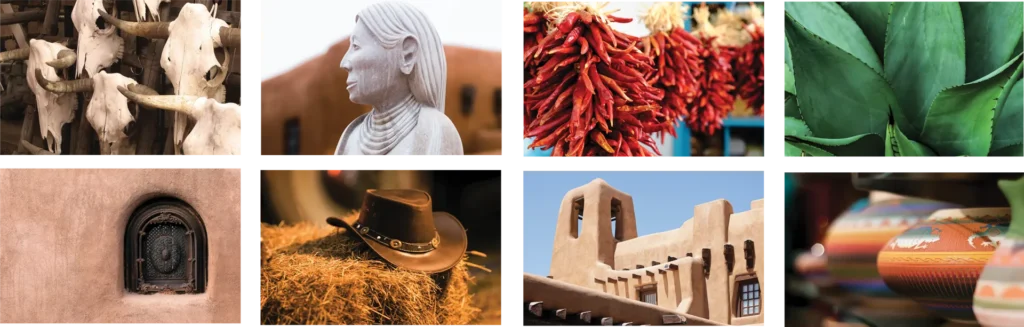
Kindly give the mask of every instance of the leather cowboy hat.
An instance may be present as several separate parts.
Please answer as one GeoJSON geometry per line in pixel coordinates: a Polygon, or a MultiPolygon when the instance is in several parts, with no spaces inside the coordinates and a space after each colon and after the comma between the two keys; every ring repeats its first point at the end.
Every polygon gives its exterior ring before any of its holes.
{"type": "Polygon", "coordinates": [[[448,270],[461,260],[467,248],[467,236],[462,224],[453,216],[445,212],[432,212],[431,196],[426,192],[408,189],[376,190],[367,190],[357,221],[350,224],[342,219],[331,217],[327,218],[327,222],[333,226],[345,228],[353,232],[377,254],[385,261],[395,266],[411,270],[432,273],[448,270]]]}

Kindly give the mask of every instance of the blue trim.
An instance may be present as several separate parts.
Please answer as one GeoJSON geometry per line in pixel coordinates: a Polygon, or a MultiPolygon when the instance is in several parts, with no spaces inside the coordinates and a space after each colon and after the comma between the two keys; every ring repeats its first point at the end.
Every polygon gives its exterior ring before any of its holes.
{"type": "Polygon", "coordinates": [[[754,128],[764,128],[764,117],[728,117],[723,122],[723,127],[754,128]]]}
{"type": "Polygon", "coordinates": [[[673,141],[673,156],[691,156],[690,139],[690,131],[685,123],[685,122],[680,121],[676,129],[676,133],[677,137],[673,141]]]}
{"type": "Polygon", "coordinates": [[[524,140],[524,156],[531,157],[531,156],[535,157],[544,156],[551,156],[553,152],[553,148],[544,151],[537,149],[529,149],[528,147],[534,140],[534,138],[528,138],[524,140]]]}

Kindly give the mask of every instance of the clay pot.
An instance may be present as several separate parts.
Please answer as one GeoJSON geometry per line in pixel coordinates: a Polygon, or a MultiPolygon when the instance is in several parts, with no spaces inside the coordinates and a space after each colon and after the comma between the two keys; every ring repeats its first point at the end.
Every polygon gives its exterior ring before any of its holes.
{"type": "Polygon", "coordinates": [[[953,204],[916,198],[905,197],[886,192],[872,191],[870,197],[871,203],[859,210],[857,203],[837,218],[829,227],[823,242],[828,260],[828,272],[835,282],[846,290],[861,295],[890,297],[895,295],[883,282],[877,270],[876,260],[878,253],[891,239],[922,220],[926,219],[937,210],[957,207],[953,204]]]}
{"type": "Polygon", "coordinates": [[[928,218],[895,237],[879,253],[877,261],[878,271],[888,287],[899,294],[912,298],[934,314],[958,323],[975,323],[975,316],[971,307],[976,285],[982,270],[1007,230],[1010,218],[1010,208],[973,208],[969,209],[946,209],[937,211],[928,218]]]}
{"type": "Polygon", "coordinates": [[[1024,177],[1015,181],[1000,181],[999,186],[1003,191],[1011,206],[1012,218],[1009,229],[985,267],[980,277],[974,294],[973,311],[977,318],[978,322],[986,326],[1024,326],[1024,177]]]}

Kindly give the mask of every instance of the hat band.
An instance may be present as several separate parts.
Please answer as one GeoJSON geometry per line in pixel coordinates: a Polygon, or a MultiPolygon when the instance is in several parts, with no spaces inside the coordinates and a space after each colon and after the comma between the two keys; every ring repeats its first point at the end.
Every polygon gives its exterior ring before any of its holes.
{"type": "Polygon", "coordinates": [[[356,221],[353,226],[358,233],[365,236],[367,238],[400,251],[410,253],[427,253],[433,251],[439,243],[439,237],[435,230],[435,236],[430,242],[426,243],[405,242],[382,234],[356,221]]]}

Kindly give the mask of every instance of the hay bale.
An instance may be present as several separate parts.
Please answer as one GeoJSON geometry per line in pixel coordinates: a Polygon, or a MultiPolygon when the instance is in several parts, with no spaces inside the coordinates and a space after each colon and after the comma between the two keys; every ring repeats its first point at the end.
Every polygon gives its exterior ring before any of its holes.
{"type": "Polygon", "coordinates": [[[382,261],[362,242],[334,229],[321,229],[308,223],[291,226],[261,226],[262,238],[267,256],[261,275],[261,324],[356,324],[361,325],[380,324],[427,325],[452,324],[468,324],[480,310],[472,306],[467,284],[471,279],[464,264],[460,263],[448,272],[429,274],[391,267],[382,261]]]}

